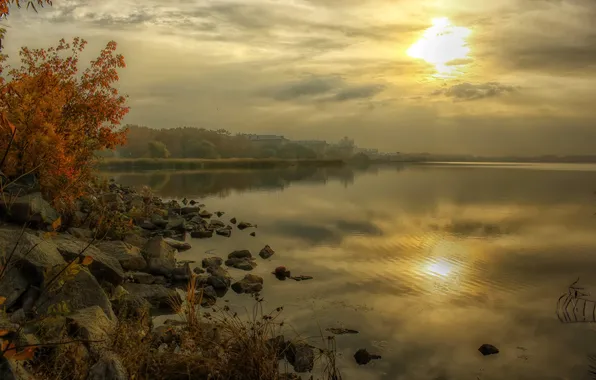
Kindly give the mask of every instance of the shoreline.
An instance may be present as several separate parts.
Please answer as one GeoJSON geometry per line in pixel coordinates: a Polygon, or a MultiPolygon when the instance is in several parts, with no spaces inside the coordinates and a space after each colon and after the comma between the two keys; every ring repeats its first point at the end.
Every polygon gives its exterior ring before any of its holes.
{"type": "Polygon", "coordinates": [[[221,169],[267,169],[297,167],[338,167],[346,165],[345,161],[338,159],[257,159],[253,158],[231,159],[179,159],[175,158],[171,159],[135,158],[119,158],[115,159],[102,159],[97,164],[97,168],[101,170],[187,170],[191,169],[198,170],[221,169]]]}

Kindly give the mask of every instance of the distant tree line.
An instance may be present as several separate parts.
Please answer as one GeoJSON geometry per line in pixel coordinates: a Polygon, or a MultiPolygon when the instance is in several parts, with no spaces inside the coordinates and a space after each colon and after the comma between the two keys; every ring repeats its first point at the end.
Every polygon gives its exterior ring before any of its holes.
{"type": "MultiPolygon", "coordinates": [[[[309,147],[289,141],[282,144],[262,142],[255,143],[242,135],[234,135],[225,129],[211,130],[203,128],[183,127],[167,129],[156,129],[134,125],[127,125],[128,131],[128,139],[126,145],[120,147],[115,151],[115,156],[126,158],[199,158],[209,159],[224,158],[272,158],[295,159],[342,158],[346,156],[347,151],[337,148],[330,148],[323,151],[316,151],[309,147]]],[[[102,156],[110,155],[110,152],[102,152],[102,156]]]]}

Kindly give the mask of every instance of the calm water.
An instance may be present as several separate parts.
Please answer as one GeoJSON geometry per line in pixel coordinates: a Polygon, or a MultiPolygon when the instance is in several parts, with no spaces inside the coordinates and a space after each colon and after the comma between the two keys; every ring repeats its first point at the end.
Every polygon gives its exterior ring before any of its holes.
{"type": "MultiPolygon", "coordinates": [[[[219,237],[205,240],[192,240],[193,249],[181,255],[185,259],[201,260],[210,248],[223,257],[233,249],[250,248],[255,254],[267,243],[277,251],[269,262],[260,259],[254,273],[265,277],[264,295],[268,308],[284,305],[287,324],[304,335],[319,336],[319,327],[345,327],[360,330],[360,334],[337,337],[345,379],[471,380],[508,379],[588,379],[588,354],[596,352],[596,330],[590,323],[562,324],[556,316],[556,300],[578,276],[589,291],[596,288],[596,165],[434,165],[360,170],[346,169],[312,169],[276,171],[179,172],[110,174],[121,183],[131,185],[149,185],[163,197],[200,199],[212,211],[225,211],[222,221],[232,217],[258,224],[256,238],[235,230],[231,239],[219,237]],[[295,274],[313,275],[315,279],[307,282],[278,281],[269,273],[277,265],[285,265],[295,274]],[[361,346],[384,357],[364,367],[357,367],[351,355],[361,346]],[[484,358],[476,349],[483,343],[495,344],[502,353],[484,358]]],[[[249,296],[226,295],[234,305],[249,305],[249,296]]],[[[246,273],[231,269],[233,277],[240,278],[246,273]]]]}

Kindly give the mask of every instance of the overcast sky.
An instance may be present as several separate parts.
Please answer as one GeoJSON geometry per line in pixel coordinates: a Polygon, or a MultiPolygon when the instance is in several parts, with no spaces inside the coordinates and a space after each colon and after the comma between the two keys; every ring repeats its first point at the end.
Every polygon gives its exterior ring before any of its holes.
{"type": "Polygon", "coordinates": [[[14,11],[5,23],[9,28],[4,50],[16,60],[20,46],[47,47],[61,39],[79,36],[88,40],[87,62],[110,40],[115,40],[128,65],[121,73],[120,88],[128,95],[131,111],[124,122],[159,128],[186,126],[228,129],[233,132],[276,133],[290,138],[336,140],[348,134],[358,145],[392,151],[492,154],[596,153],[596,0],[211,0],[54,0],[54,6],[34,11],[14,11]]]}

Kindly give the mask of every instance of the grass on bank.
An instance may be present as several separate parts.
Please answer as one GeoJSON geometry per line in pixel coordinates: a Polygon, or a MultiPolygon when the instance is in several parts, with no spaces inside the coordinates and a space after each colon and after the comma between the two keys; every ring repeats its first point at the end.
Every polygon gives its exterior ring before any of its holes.
{"type": "Polygon", "coordinates": [[[243,158],[221,159],[163,159],[141,158],[112,158],[100,160],[97,165],[100,169],[119,170],[144,170],[167,169],[181,170],[188,169],[230,169],[234,168],[249,169],[260,169],[281,168],[295,166],[314,166],[318,167],[341,166],[345,164],[343,160],[337,159],[263,159],[243,158]]]}

